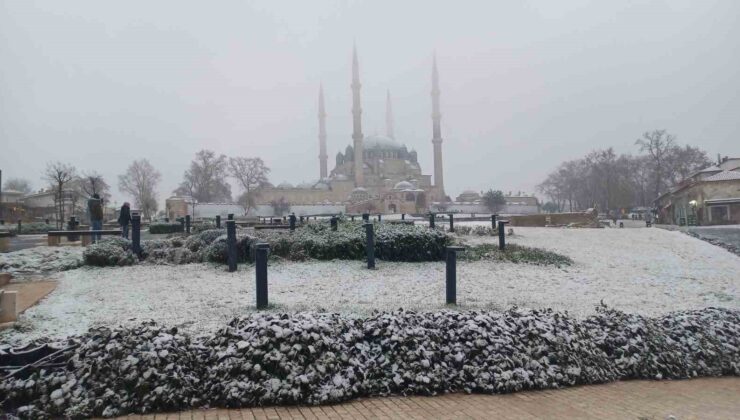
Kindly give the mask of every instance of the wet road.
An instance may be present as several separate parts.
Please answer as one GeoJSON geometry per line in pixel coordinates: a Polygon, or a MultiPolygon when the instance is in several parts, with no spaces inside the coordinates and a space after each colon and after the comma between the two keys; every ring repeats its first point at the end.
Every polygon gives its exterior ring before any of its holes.
{"type": "Polygon", "coordinates": [[[689,231],[697,234],[703,238],[715,240],[733,246],[738,249],[740,249],[740,225],[734,225],[731,227],[693,227],[689,228],[689,231]]]}

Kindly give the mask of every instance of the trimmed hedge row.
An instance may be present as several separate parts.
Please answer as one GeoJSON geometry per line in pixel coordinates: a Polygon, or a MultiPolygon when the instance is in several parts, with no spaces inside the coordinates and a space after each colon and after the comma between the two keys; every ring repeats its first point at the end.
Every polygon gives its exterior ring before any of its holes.
{"type": "Polygon", "coordinates": [[[150,234],[167,234],[178,233],[183,232],[181,223],[170,223],[159,222],[150,224],[149,229],[150,234]]]}
{"type": "Polygon", "coordinates": [[[740,311],[714,308],[671,313],[653,318],[598,307],[597,313],[581,321],[561,311],[512,309],[505,311],[378,312],[364,319],[349,315],[308,312],[294,314],[261,312],[235,319],[218,332],[195,337],[179,333],[177,328],[164,328],[148,322],[133,328],[98,328],[64,342],[75,346],[60,369],[31,369],[29,378],[0,380],[0,408],[22,418],[119,416],[129,413],[150,413],[183,410],[205,406],[230,408],[293,404],[329,404],[371,395],[431,395],[450,392],[501,393],[599,383],[625,379],[679,379],[701,376],[740,375],[740,311]]]}

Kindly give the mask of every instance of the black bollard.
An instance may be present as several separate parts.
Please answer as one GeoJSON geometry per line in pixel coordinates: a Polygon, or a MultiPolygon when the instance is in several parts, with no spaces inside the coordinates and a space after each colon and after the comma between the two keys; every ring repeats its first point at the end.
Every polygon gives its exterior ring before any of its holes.
{"type": "Polygon", "coordinates": [[[446,259],[446,304],[451,305],[456,305],[456,255],[458,251],[463,251],[465,247],[455,246],[450,246],[445,248],[447,252],[446,259]]]}
{"type": "Polygon", "coordinates": [[[300,219],[299,217],[300,224],[303,224],[304,222],[304,216],[300,216],[300,219]]]}
{"type": "Polygon", "coordinates": [[[17,223],[17,234],[21,234],[22,230],[22,221],[19,219],[17,223]]]}
{"type": "Polygon", "coordinates": [[[451,212],[449,215],[449,228],[450,232],[454,232],[454,216],[451,212]]]}
{"type": "Polygon", "coordinates": [[[184,218],[180,218],[178,219],[181,225],[180,230],[180,231],[184,233],[185,231],[185,220],[184,218]]]}
{"type": "Polygon", "coordinates": [[[50,223],[49,219],[45,219],[45,224],[48,225],[50,224],[49,221],[50,223]]]}
{"type": "Polygon", "coordinates": [[[131,212],[131,232],[132,250],[134,254],[141,258],[141,246],[140,242],[141,234],[140,236],[141,224],[141,216],[139,212],[131,212]]]}
{"type": "Polygon", "coordinates": [[[221,227],[221,217],[220,215],[216,215],[215,221],[216,225],[216,228],[220,229],[221,227]]]}
{"type": "Polygon", "coordinates": [[[402,213],[401,216],[401,220],[405,220],[405,213],[402,213]]]}
{"type": "Polygon", "coordinates": [[[363,221],[367,223],[368,221],[369,223],[369,214],[367,213],[363,213],[362,216],[363,221]]]}
{"type": "Polygon", "coordinates": [[[337,231],[338,225],[338,219],[336,216],[332,216],[330,220],[331,230],[333,231],[337,231]]]}
{"type": "Polygon", "coordinates": [[[227,216],[227,219],[230,220],[234,220],[234,215],[233,213],[229,213],[227,216]]]}
{"type": "Polygon", "coordinates": [[[380,214],[378,214],[378,221],[382,221],[382,215],[380,214]]]}
{"type": "Polygon", "coordinates": [[[496,229],[496,222],[497,216],[496,214],[492,214],[491,217],[492,229],[496,229]]]}
{"type": "Polygon", "coordinates": [[[504,251],[505,247],[505,225],[510,222],[507,221],[501,220],[498,223],[499,249],[504,251]]]}
{"type": "Polygon", "coordinates": [[[233,272],[237,270],[237,261],[236,238],[236,225],[234,220],[226,220],[227,240],[227,255],[228,271],[233,272]]]}
{"type": "Polygon", "coordinates": [[[289,220],[290,227],[290,231],[294,231],[296,226],[296,216],[293,214],[291,214],[289,220]]]}
{"type": "Polygon", "coordinates": [[[165,223],[169,223],[169,221],[170,221],[168,217],[165,217],[164,219],[165,223]]]}
{"type": "Polygon", "coordinates": [[[436,228],[435,227],[435,214],[433,213],[429,213],[429,227],[432,229],[436,228]]]}
{"type": "Polygon", "coordinates": [[[256,290],[256,305],[257,309],[265,309],[268,305],[268,289],[267,266],[269,248],[269,244],[265,243],[256,244],[255,257],[256,290]]]}
{"type": "Polygon", "coordinates": [[[190,215],[186,215],[185,218],[185,224],[186,234],[188,234],[188,236],[191,232],[191,217],[190,215]]]}
{"type": "Polygon", "coordinates": [[[349,216],[351,217],[351,221],[353,221],[354,223],[355,219],[355,216],[353,215],[349,216]]]}
{"type": "Polygon", "coordinates": [[[314,221],[318,220],[317,219],[317,216],[314,216],[314,221]]]}
{"type": "Polygon", "coordinates": [[[375,269],[375,263],[374,240],[374,225],[371,223],[365,223],[366,235],[366,243],[367,265],[367,269],[375,269]]]}

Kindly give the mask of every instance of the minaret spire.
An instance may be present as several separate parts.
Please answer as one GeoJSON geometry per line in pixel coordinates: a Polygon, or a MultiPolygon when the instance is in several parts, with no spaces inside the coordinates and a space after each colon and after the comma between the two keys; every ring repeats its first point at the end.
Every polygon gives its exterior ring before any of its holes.
{"type": "Polygon", "coordinates": [[[434,184],[438,200],[444,200],[446,196],[444,192],[443,180],[442,153],[441,144],[442,146],[441,125],[440,100],[439,79],[436,57],[436,52],[433,58],[432,81],[432,92],[431,90],[432,101],[433,139],[432,140],[434,151],[434,184]]]}
{"type": "Polygon", "coordinates": [[[353,46],[352,84],[353,100],[352,112],[353,116],[353,134],[352,134],[354,149],[354,178],[356,187],[360,187],[364,185],[364,178],[363,169],[364,165],[363,152],[363,137],[361,123],[361,105],[360,90],[361,86],[359,76],[359,66],[356,46],[353,46]]]}
{"type": "Polygon", "coordinates": [[[395,139],[394,130],[394,123],[392,110],[391,97],[389,89],[387,92],[386,111],[386,136],[392,139],[395,139]]]}
{"type": "Polygon", "coordinates": [[[320,84],[318,104],[319,133],[318,137],[319,139],[319,150],[320,172],[320,179],[323,179],[327,178],[327,162],[328,158],[326,150],[326,137],[327,139],[325,121],[326,115],[325,110],[323,90],[323,84],[320,84]]]}

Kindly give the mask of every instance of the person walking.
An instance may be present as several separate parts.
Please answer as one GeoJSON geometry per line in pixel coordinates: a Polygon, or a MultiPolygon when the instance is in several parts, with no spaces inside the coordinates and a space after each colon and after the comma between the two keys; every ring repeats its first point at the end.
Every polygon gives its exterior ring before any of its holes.
{"type": "MultiPolygon", "coordinates": [[[[103,212],[102,205],[102,201],[96,192],[88,201],[88,211],[90,216],[91,224],[91,231],[98,231],[102,230],[103,212]]],[[[96,243],[101,237],[100,233],[92,233],[92,242],[96,243]]]]}
{"type": "Polygon", "coordinates": [[[118,220],[119,225],[121,226],[122,234],[123,238],[129,239],[129,225],[131,220],[130,211],[130,205],[128,202],[124,202],[120,210],[120,214],[118,220]]]}

